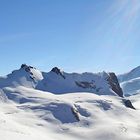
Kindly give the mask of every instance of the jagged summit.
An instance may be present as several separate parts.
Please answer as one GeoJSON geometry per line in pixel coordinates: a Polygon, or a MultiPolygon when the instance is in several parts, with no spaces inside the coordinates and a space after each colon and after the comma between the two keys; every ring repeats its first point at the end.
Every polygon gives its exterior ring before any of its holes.
{"type": "Polygon", "coordinates": [[[54,67],[54,69],[53,67],[51,71],[57,73],[55,74],[60,74],[61,72],[61,71],[58,67],[54,67]]]}
{"type": "Polygon", "coordinates": [[[26,71],[30,71],[32,69],[36,69],[36,68],[26,64],[22,64],[21,67],[21,69],[25,69],[26,71]]]}
{"type": "Polygon", "coordinates": [[[57,73],[55,74],[62,76],[65,80],[65,77],[63,73],[63,71],[60,71],[62,70],[57,67],[53,67],[55,68],[52,68],[51,72],[57,73]]]}
{"type": "Polygon", "coordinates": [[[23,69],[28,73],[29,73],[31,79],[34,80],[35,80],[34,74],[33,74],[32,70],[35,69],[34,67],[26,65],[27,64],[22,64],[21,67],[21,69],[23,69]]]}

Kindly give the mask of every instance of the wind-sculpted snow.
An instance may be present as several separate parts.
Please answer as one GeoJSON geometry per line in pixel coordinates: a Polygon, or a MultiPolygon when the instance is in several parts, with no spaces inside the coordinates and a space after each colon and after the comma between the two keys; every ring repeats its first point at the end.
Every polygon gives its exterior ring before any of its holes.
{"type": "Polygon", "coordinates": [[[85,73],[81,74],[75,73],[66,73],[55,67],[49,73],[41,72],[33,67],[23,64],[19,70],[14,71],[10,74],[5,77],[0,77],[0,139],[5,140],[11,139],[16,140],[84,140],[140,140],[140,120],[139,101],[140,97],[136,94],[135,97],[125,98],[122,92],[116,76],[114,73],[108,73],[104,72],[100,73],[85,73]]]}
{"type": "Polygon", "coordinates": [[[0,113],[3,114],[0,118],[1,123],[0,130],[0,137],[7,140],[12,136],[14,137],[14,140],[18,140],[22,135],[21,139],[25,139],[36,140],[36,139],[43,140],[47,139],[52,140],[87,140],[85,139],[94,140],[116,140],[120,139],[129,140],[139,140],[140,136],[139,132],[140,126],[139,122],[140,122],[139,116],[140,114],[139,110],[135,110],[127,108],[124,104],[121,97],[114,96],[108,95],[99,95],[91,93],[73,93],[57,95],[50,93],[37,90],[31,88],[21,87],[16,88],[10,87],[4,89],[5,94],[10,93],[17,96],[17,93],[20,94],[19,100],[11,99],[9,104],[3,103],[0,107],[0,113]],[[24,99],[33,99],[30,101],[24,102],[20,102],[20,99],[24,99]]]}

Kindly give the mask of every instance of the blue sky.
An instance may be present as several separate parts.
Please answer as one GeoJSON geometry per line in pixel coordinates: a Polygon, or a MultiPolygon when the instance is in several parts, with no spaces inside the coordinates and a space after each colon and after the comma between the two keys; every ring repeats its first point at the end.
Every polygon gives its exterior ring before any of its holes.
{"type": "Polygon", "coordinates": [[[57,66],[61,68],[65,71],[71,72],[74,71],[79,72],[90,71],[94,72],[106,70],[107,71],[113,71],[117,73],[121,73],[126,72],[132,68],[140,65],[139,58],[140,60],[140,27],[139,29],[140,21],[140,0],[66,0],[0,0],[0,58],[1,62],[0,75],[6,74],[15,69],[19,68],[22,63],[26,63],[34,66],[43,71],[49,71],[52,67],[57,66]]]}

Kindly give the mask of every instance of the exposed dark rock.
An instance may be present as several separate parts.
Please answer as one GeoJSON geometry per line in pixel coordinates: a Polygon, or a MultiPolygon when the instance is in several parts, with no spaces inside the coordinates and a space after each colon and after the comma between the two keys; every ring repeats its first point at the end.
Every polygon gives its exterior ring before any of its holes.
{"type": "Polygon", "coordinates": [[[28,74],[29,72],[29,76],[34,82],[35,80],[35,78],[31,70],[32,69],[36,69],[34,67],[26,65],[27,64],[22,64],[21,67],[21,69],[24,69],[28,74]]]}
{"type": "Polygon", "coordinates": [[[27,64],[23,64],[22,63],[21,68],[23,68],[27,71],[30,71],[30,69],[36,69],[34,67],[26,65],[27,64]]]}
{"type": "Polygon", "coordinates": [[[135,109],[135,108],[132,104],[130,100],[123,99],[124,105],[129,108],[134,109],[135,109]]]}
{"type": "Polygon", "coordinates": [[[30,71],[30,75],[33,75],[32,71],[31,73],[30,71]]]}
{"type": "Polygon", "coordinates": [[[34,67],[26,65],[27,64],[22,64],[21,67],[21,69],[23,69],[27,72],[29,72],[32,76],[33,74],[33,72],[32,74],[31,69],[36,69],[34,67]]]}
{"type": "Polygon", "coordinates": [[[92,83],[94,82],[88,82],[84,81],[78,82],[80,81],[75,81],[76,85],[83,88],[94,88],[95,89],[96,87],[97,86],[92,83]]]}
{"type": "Polygon", "coordinates": [[[28,72],[32,71],[30,70],[30,66],[26,65],[27,64],[22,64],[21,67],[23,69],[27,72],[28,72]]]}
{"type": "Polygon", "coordinates": [[[31,69],[37,69],[35,67],[29,66],[27,66],[31,69]]]}
{"type": "Polygon", "coordinates": [[[55,67],[50,71],[56,72],[54,73],[58,74],[62,73],[61,72],[59,68],[55,67]]]}
{"type": "Polygon", "coordinates": [[[123,93],[122,88],[121,88],[116,75],[114,74],[116,73],[109,73],[109,78],[108,76],[107,81],[109,82],[109,86],[110,85],[112,90],[121,97],[123,97],[123,93]]]}
{"type": "Polygon", "coordinates": [[[35,80],[34,77],[30,76],[31,79],[34,80],[35,80]]]}
{"type": "Polygon", "coordinates": [[[29,67],[26,67],[25,70],[26,72],[30,72],[31,71],[29,67]]]}
{"type": "Polygon", "coordinates": [[[65,80],[65,77],[59,68],[55,67],[51,70],[51,71],[55,73],[57,73],[55,74],[62,76],[65,80]]]}
{"type": "Polygon", "coordinates": [[[22,64],[21,67],[22,68],[28,67],[26,64],[22,64]]]}
{"type": "Polygon", "coordinates": [[[73,107],[72,106],[71,110],[77,121],[80,121],[79,114],[78,116],[78,111],[73,107]]]}

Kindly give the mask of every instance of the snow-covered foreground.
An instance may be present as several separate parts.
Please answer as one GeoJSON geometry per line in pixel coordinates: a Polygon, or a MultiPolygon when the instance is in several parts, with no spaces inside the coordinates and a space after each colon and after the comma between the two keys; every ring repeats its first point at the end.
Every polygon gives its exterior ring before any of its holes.
{"type": "Polygon", "coordinates": [[[13,88],[8,87],[3,89],[4,93],[10,97],[12,94],[13,101],[6,99],[1,93],[0,114],[0,138],[3,140],[8,140],[12,138],[14,140],[63,140],[126,140],[140,140],[140,111],[127,108],[124,105],[121,97],[108,95],[97,95],[93,93],[73,93],[58,95],[54,95],[54,94],[20,86],[19,87],[13,88]]]}

